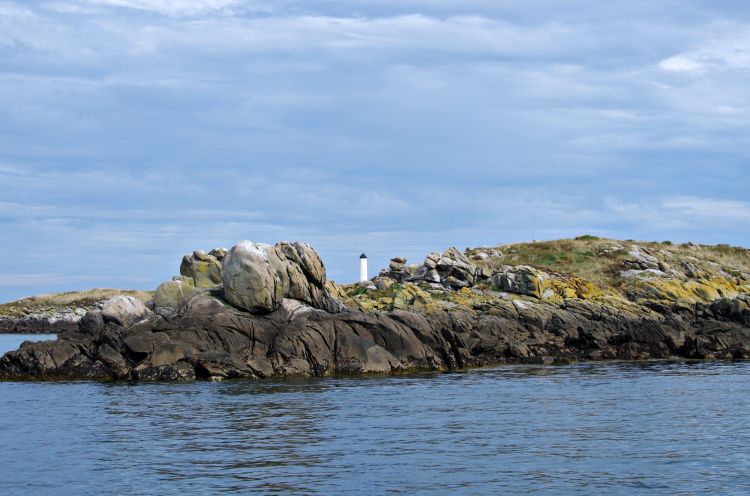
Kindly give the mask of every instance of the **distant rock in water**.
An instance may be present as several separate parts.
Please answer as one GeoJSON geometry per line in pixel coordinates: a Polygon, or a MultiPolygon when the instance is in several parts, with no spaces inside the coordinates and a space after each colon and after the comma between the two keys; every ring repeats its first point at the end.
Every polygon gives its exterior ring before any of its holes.
{"type": "Polygon", "coordinates": [[[422,264],[409,265],[404,257],[396,257],[372,282],[341,287],[328,280],[319,254],[307,243],[282,242],[272,245],[242,241],[228,251],[194,252],[183,259],[179,276],[160,285],[147,305],[134,297],[116,296],[87,312],[80,322],[60,334],[57,341],[26,344],[0,358],[0,377],[7,379],[84,378],[142,380],[180,380],[379,373],[390,374],[414,370],[443,370],[507,363],[562,363],[579,360],[673,358],[750,359],[750,278],[746,271],[750,256],[740,249],[711,249],[693,246],[626,246],[596,238],[460,251],[454,248],[427,256],[422,264]]]}

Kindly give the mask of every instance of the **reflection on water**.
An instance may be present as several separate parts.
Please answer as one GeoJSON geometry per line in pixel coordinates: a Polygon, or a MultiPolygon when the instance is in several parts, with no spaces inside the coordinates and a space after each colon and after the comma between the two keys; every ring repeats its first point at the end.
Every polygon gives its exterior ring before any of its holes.
{"type": "Polygon", "coordinates": [[[5,453],[0,493],[149,494],[248,492],[279,494],[401,493],[405,494],[529,492],[546,494],[579,493],[745,494],[750,488],[750,423],[746,420],[750,405],[750,363],[676,363],[656,362],[645,364],[586,364],[560,367],[516,366],[457,373],[393,377],[180,384],[0,383],[0,451],[5,453]]]}

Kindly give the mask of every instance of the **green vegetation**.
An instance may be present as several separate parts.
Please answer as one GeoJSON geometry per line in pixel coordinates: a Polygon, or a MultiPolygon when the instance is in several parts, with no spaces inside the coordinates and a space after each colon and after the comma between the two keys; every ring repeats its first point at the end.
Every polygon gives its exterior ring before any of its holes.
{"type": "MultiPolygon", "coordinates": [[[[542,242],[505,245],[495,247],[503,256],[475,262],[479,265],[489,265],[493,271],[498,269],[503,265],[527,265],[550,272],[574,275],[590,281],[601,286],[614,285],[622,268],[622,261],[628,254],[622,243],[587,235],[576,238],[542,242]]],[[[483,250],[481,249],[470,250],[470,255],[483,250]]]]}
{"type": "MultiPolygon", "coordinates": [[[[639,282],[629,278],[622,278],[621,273],[629,268],[624,262],[632,257],[629,253],[634,245],[642,246],[663,265],[659,266],[667,270],[671,267],[683,270],[686,262],[705,268],[707,263],[718,264],[714,268],[707,267],[710,273],[719,270],[736,277],[746,277],[750,272],[750,250],[723,244],[713,246],[692,244],[674,244],[668,241],[662,242],[644,242],[612,240],[585,235],[574,239],[566,239],[542,242],[510,244],[494,247],[502,256],[474,261],[478,265],[488,265],[494,273],[503,266],[527,265],[554,274],[577,277],[590,282],[602,289],[611,288],[618,292],[627,291],[639,282]]],[[[467,253],[471,256],[487,249],[472,249],[467,253]]]]}

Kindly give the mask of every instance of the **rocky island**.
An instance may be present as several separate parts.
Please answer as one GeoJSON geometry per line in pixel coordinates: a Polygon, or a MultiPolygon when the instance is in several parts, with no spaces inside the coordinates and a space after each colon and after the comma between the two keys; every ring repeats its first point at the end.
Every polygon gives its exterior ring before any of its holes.
{"type": "MultiPolygon", "coordinates": [[[[420,370],[447,370],[510,363],[566,363],[583,360],[676,358],[699,359],[750,359],[750,251],[738,247],[620,241],[584,236],[572,240],[526,243],[431,253],[418,265],[396,256],[379,275],[363,283],[340,286],[328,279],[320,257],[309,244],[282,242],[272,245],[242,241],[229,250],[196,251],[182,259],[180,275],[160,285],[153,294],[122,294],[91,304],[59,329],[58,341],[27,343],[0,358],[0,379],[181,380],[353,374],[391,374],[420,370]]],[[[16,329],[25,315],[5,315],[5,327],[16,329]]]]}

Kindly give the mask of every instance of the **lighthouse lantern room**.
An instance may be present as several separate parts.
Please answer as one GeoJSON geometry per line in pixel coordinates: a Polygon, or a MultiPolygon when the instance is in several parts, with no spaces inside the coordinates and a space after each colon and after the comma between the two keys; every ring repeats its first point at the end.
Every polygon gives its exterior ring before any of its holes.
{"type": "Polygon", "coordinates": [[[363,253],[360,257],[360,282],[363,282],[368,280],[368,279],[367,256],[363,253]]]}

